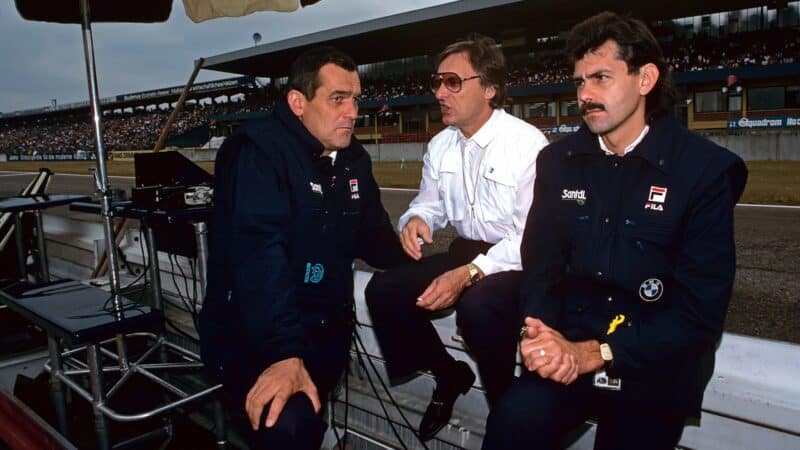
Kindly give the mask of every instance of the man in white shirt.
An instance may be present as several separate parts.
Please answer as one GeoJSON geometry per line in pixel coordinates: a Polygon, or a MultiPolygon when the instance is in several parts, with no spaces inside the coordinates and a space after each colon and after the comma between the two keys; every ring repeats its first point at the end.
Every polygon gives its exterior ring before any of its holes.
{"type": "Polygon", "coordinates": [[[419,193],[398,223],[403,248],[416,262],[374,275],[365,292],[377,335],[392,383],[401,382],[421,370],[430,370],[436,378],[437,386],[420,425],[419,434],[424,441],[432,438],[449,420],[455,400],[472,386],[475,376],[467,364],[449,355],[430,321],[431,312],[455,306],[462,336],[475,357],[491,405],[513,381],[517,339],[516,326],[521,264],[520,259],[521,238],[532,197],[537,153],[549,142],[536,128],[504,111],[506,69],[504,56],[492,39],[476,34],[465,40],[448,46],[439,56],[438,68],[431,80],[431,87],[441,107],[443,122],[448,126],[431,140],[424,158],[423,175],[419,193]],[[432,234],[449,223],[454,226],[459,234],[446,253],[423,257],[421,245],[432,243],[432,234]]]}

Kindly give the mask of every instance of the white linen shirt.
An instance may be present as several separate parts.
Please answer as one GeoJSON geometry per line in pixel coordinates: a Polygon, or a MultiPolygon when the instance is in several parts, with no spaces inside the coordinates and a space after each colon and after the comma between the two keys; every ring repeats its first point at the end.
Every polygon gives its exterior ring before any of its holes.
{"type": "Polygon", "coordinates": [[[443,130],[431,139],[425,154],[420,191],[398,222],[398,231],[402,229],[412,217],[417,216],[425,221],[432,233],[451,223],[461,237],[495,244],[485,253],[478,255],[473,261],[485,275],[511,270],[521,270],[520,249],[522,235],[532,201],[536,159],[539,151],[549,143],[544,135],[535,127],[507,113],[502,109],[496,109],[485,124],[468,140],[460,130],[452,126],[443,130]]]}

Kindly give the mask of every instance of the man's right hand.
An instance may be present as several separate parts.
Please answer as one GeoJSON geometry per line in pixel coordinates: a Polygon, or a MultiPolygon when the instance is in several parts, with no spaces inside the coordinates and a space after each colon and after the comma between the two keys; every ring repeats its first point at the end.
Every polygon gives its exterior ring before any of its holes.
{"type": "Polygon", "coordinates": [[[263,371],[247,395],[245,407],[252,429],[256,431],[259,427],[259,421],[265,405],[272,402],[264,426],[271,427],[276,423],[281,412],[289,398],[296,393],[301,392],[305,393],[310,399],[315,412],[319,412],[321,407],[317,389],[310,377],[301,358],[293,357],[276,362],[263,371]]]}
{"type": "Polygon", "coordinates": [[[551,328],[537,318],[525,317],[525,332],[521,337],[520,348],[523,364],[529,371],[536,372],[543,378],[567,385],[576,380],[580,374],[586,373],[588,364],[581,365],[581,358],[580,343],[574,343],[566,339],[557,331],[551,328]]]}
{"type": "Polygon", "coordinates": [[[415,260],[419,260],[422,256],[422,250],[418,239],[421,238],[425,244],[432,244],[431,232],[427,224],[419,216],[413,216],[406,224],[403,228],[400,234],[401,243],[404,250],[409,256],[415,260]]]}

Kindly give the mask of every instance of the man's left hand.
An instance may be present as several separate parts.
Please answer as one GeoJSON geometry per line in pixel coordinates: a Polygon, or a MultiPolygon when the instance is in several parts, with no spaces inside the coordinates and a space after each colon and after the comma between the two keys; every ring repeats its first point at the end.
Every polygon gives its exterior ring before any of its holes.
{"type": "Polygon", "coordinates": [[[469,278],[469,271],[466,264],[444,273],[432,281],[423,293],[419,296],[416,305],[421,308],[433,311],[444,309],[453,305],[456,301],[462,292],[467,286],[469,278]]]}
{"type": "Polygon", "coordinates": [[[598,359],[600,355],[594,356],[589,349],[593,347],[591,341],[579,342],[573,342],[568,340],[557,331],[551,328],[539,319],[528,317],[524,321],[527,328],[520,345],[520,351],[524,364],[528,370],[537,372],[541,377],[565,384],[570,384],[580,375],[597,370],[602,366],[602,360],[598,359]]]}

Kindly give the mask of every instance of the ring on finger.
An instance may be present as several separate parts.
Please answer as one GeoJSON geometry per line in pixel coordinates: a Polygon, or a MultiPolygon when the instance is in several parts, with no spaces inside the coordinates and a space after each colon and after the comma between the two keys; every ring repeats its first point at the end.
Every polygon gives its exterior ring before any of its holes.
{"type": "Polygon", "coordinates": [[[539,356],[541,357],[545,357],[546,355],[545,349],[541,348],[539,350],[539,356]]]}

